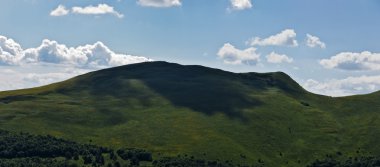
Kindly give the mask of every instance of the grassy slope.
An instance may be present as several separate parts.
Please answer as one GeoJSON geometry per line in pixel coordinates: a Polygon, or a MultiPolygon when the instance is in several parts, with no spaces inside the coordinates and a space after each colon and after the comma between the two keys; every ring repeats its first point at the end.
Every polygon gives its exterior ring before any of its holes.
{"type": "Polygon", "coordinates": [[[346,154],[354,154],[358,148],[376,155],[380,155],[380,146],[376,144],[380,134],[379,110],[380,112],[379,94],[338,98],[333,98],[311,94],[304,90],[288,76],[282,73],[259,74],[255,73],[238,74],[197,66],[184,66],[162,62],[152,62],[119,67],[86,74],[67,81],[38,88],[0,93],[0,125],[2,129],[17,131],[25,131],[37,134],[50,134],[82,142],[92,141],[97,144],[113,147],[138,147],[167,155],[190,154],[211,159],[221,159],[250,164],[260,158],[269,166],[302,166],[317,158],[322,158],[325,154],[340,151],[346,154]],[[241,154],[246,155],[247,159],[241,158],[241,154]],[[305,101],[310,107],[300,103],[305,101]]]}

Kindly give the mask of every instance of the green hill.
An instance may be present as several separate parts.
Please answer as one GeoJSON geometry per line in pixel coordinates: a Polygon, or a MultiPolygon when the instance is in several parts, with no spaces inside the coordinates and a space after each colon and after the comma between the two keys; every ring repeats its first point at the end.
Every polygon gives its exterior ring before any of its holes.
{"type": "Polygon", "coordinates": [[[38,135],[51,135],[84,143],[91,141],[95,144],[117,149],[123,147],[141,148],[151,151],[154,156],[175,156],[180,154],[215,160],[229,160],[242,164],[252,164],[262,160],[266,166],[305,166],[317,159],[323,159],[328,154],[342,153],[345,157],[363,154],[380,155],[380,146],[378,142],[380,135],[380,92],[366,95],[336,98],[312,94],[305,90],[284,73],[235,73],[199,66],[186,66],[164,62],[148,62],[117,67],[93,72],[62,82],[32,89],[0,92],[0,129],[18,132],[22,131],[38,135]]]}

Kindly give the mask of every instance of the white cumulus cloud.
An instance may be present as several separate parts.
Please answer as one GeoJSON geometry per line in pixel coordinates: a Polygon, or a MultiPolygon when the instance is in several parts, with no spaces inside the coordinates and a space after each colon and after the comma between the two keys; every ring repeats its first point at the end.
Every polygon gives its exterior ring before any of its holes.
{"type": "Polygon", "coordinates": [[[151,59],[145,57],[116,53],[101,42],[74,47],[69,47],[56,41],[45,39],[40,46],[28,49],[24,49],[16,42],[12,39],[0,35],[0,91],[27,88],[39,86],[61,81],[71,78],[75,76],[99,69],[128,64],[141,62],[152,61],[151,59]]]}
{"type": "Polygon", "coordinates": [[[237,64],[256,65],[260,60],[260,54],[256,53],[256,48],[251,47],[243,50],[238,49],[234,46],[229,43],[225,43],[219,50],[217,54],[226,64],[237,64]]]}
{"type": "Polygon", "coordinates": [[[72,7],[72,13],[78,14],[95,15],[111,14],[116,16],[119,18],[123,18],[124,16],[124,15],[114,10],[114,7],[110,6],[106,4],[98,4],[98,6],[92,6],[92,5],[84,7],[72,7]]]}
{"type": "Polygon", "coordinates": [[[320,62],[321,65],[326,68],[331,69],[336,68],[334,69],[351,70],[357,71],[362,70],[380,70],[380,53],[372,53],[368,51],[366,51],[359,53],[347,52],[343,52],[336,55],[328,59],[322,59],[320,62]]]}
{"type": "Polygon", "coordinates": [[[277,64],[282,63],[292,63],[293,61],[293,59],[288,57],[288,56],[284,54],[280,54],[273,52],[272,52],[266,56],[266,58],[269,63],[273,63],[277,64]]]}
{"type": "Polygon", "coordinates": [[[39,47],[25,50],[25,55],[23,60],[27,62],[40,62],[62,64],[70,64],[81,67],[89,67],[93,68],[102,67],[108,67],[121,65],[140,62],[149,61],[149,59],[142,57],[134,56],[130,55],[118,54],[112,51],[106,46],[101,42],[97,42],[91,45],[90,44],[82,46],[75,47],[68,47],[55,41],[48,40],[44,40],[39,47]]]}
{"type": "Polygon", "coordinates": [[[298,46],[298,43],[296,39],[296,32],[292,29],[286,29],[281,32],[277,34],[271,36],[267,38],[262,39],[258,37],[253,38],[246,42],[252,46],[257,46],[255,45],[262,46],[290,46],[294,47],[298,46]]]}
{"type": "Polygon", "coordinates": [[[123,18],[124,16],[124,15],[114,9],[115,8],[106,4],[98,4],[97,6],[93,6],[91,5],[84,7],[75,6],[70,9],[66,9],[66,7],[62,5],[60,5],[49,14],[52,16],[64,16],[73,13],[73,14],[92,15],[103,15],[108,14],[113,15],[119,18],[123,18]]]}
{"type": "Polygon", "coordinates": [[[322,82],[311,79],[307,80],[303,85],[304,88],[312,92],[325,95],[334,96],[343,96],[359,94],[363,94],[370,93],[376,91],[380,89],[380,75],[376,75],[372,76],[363,75],[363,76],[352,77],[348,77],[343,79],[333,79],[325,81],[322,82]]]}
{"type": "Polygon", "coordinates": [[[169,7],[180,6],[182,5],[181,0],[138,0],[137,3],[142,6],[153,7],[169,7]]]}
{"type": "Polygon", "coordinates": [[[310,48],[319,47],[323,49],[326,48],[326,44],[319,39],[319,37],[308,34],[306,36],[306,42],[307,46],[312,47],[310,48]]]}
{"type": "Polygon", "coordinates": [[[63,16],[69,14],[70,11],[68,9],[67,10],[65,6],[61,5],[60,4],[57,8],[52,11],[51,11],[50,15],[53,16],[63,16]]]}
{"type": "Polygon", "coordinates": [[[0,65],[10,65],[33,64],[43,63],[62,64],[74,66],[84,68],[99,68],[116,66],[147,61],[151,61],[152,60],[145,57],[122,54],[116,53],[111,50],[105,45],[101,42],[75,47],[68,47],[64,44],[60,44],[56,41],[45,39],[40,46],[23,50],[20,45],[13,40],[7,38],[3,36],[0,36],[0,65]]]}
{"type": "Polygon", "coordinates": [[[12,39],[8,39],[8,38],[4,36],[0,36],[0,65],[15,65],[22,57],[23,50],[21,46],[12,39]]]}
{"type": "Polygon", "coordinates": [[[231,6],[227,9],[232,10],[242,10],[252,8],[252,4],[251,0],[230,0],[231,6]]]}

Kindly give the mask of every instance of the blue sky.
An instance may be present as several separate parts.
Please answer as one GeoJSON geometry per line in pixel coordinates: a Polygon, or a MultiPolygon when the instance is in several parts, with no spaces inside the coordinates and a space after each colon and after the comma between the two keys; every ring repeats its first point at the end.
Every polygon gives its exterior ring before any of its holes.
{"type": "Polygon", "coordinates": [[[308,90],[318,93],[335,96],[369,93],[380,89],[380,1],[374,0],[309,0],[289,0],[285,1],[273,0],[111,0],[107,1],[91,0],[64,0],[60,1],[42,0],[1,0],[0,5],[0,56],[0,90],[16,89],[37,86],[63,80],[90,71],[120,65],[144,61],[161,60],[185,64],[198,64],[236,72],[260,72],[283,71],[289,74],[308,90]]]}

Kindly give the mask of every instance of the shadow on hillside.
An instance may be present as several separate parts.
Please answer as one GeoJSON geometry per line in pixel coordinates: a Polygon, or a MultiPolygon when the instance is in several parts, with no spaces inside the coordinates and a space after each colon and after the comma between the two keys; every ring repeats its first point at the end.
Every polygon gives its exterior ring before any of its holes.
{"type": "MultiPolygon", "coordinates": [[[[217,113],[223,113],[231,118],[245,119],[242,113],[243,109],[256,107],[262,104],[259,100],[249,97],[247,91],[250,89],[234,81],[238,79],[235,74],[213,69],[207,69],[203,67],[194,66],[188,67],[173,65],[154,65],[150,64],[149,67],[140,67],[143,65],[136,66],[132,65],[121,68],[117,68],[106,70],[91,76],[90,84],[91,94],[102,96],[107,95],[122,99],[125,98],[134,98],[140,101],[149,100],[149,97],[144,97],[139,90],[130,90],[126,84],[125,80],[138,80],[153,91],[168,100],[174,105],[178,107],[183,107],[209,115],[217,113]]],[[[149,107],[148,102],[146,107],[149,107]]]]}
{"type": "Polygon", "coordinates": [[[201,112],[210,115],[220,112],[225,114],[230,117],[244,119],[242,112],[242,109],[255,107],[261,104],[261,102],[257,100],[248,97],[241,92],[236,91],[230,88],[231,85],[222,83],[215,83],[208,81],[211,83],[205,83],[197,82],[197,80],[193,80],[189,79],[189,81],[185,81],[173,83],[163,83],[152,81],[145,81],[146,84],[152,89],[169,100],[170,100],[173,105],[183,107],[189,108],[195,111],[201,112]]]}

